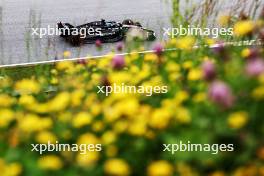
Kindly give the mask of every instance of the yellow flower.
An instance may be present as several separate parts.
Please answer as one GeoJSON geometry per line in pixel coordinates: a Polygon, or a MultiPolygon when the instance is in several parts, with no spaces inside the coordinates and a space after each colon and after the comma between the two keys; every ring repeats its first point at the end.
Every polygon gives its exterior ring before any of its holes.
{"type": "Polygon", "coordinates": [[[152,53],[148,53],[144,55],[144,61],[157,61],[158,60],[158,56],[156,54],[152,53]]]}
{"type": "Polygon", "coordinates": [[[151,73],[151,67],[149,65],[145,64],[143,65],[141,70],[139,70],[139,68],[135,66],[131,69],[131,73],[134,75],[136,76],[131,80],[132,85],[133,84],[137,84],[142,81],[142,80],[148,78],[151,73]]]}
{"type": "Polygon", "coordinates": [[[56,68],[60,71],[66,70],[70,70],[74,68],[74,65],[72,61],[61,61],[56,64],[56,68]]]}
{"type": "Polygon", "coordinates": [[[194,37],[190,36],[185,36],[187,37],[184,37],[180,39],[179,38],[176,42],[176,47],[177,47],[184,50],[189,50],[193,49],[195,42],[196,42],[194,37]]]}
{"type": "Polygon", "coordinates": [[[127,73],[129,72],[122,71],[124,72],[114,72],[109,75],[109,78],[110,82],[114,84],[115,83],[118,85],[122,85],[122,83],[126,83],[130,81],[132,79],[133,79],[131,74],[127,73]]]}
{"type": "Polygon", "coordinates": [[[260,87],[255,88],[252,92],[251,94],[254,99],[259,100],[264,99],[264,86],[260,86],[260,87]]]}
{"type": "Polygon", "coordinates": [[[14,120],[15,116],[14,118],[14,112],[8,109],[0,109],[0,128],[3,127],[7,127],[10,123],[10,122],[14,120]]]}
{"type": "Polygon", "coordinates": [[[52,69],[51,72],[51,74],[56,75],[58,75],[58,71],[56,69],[52,69]]]}
{"type": "Polygon", "coordinates": [[[89,151],[87,150],[85,154],[78,153],[76,157],[76,160],[79,166],[86,167],[92,166],[99,160],[100,154],[99,152],[93,151],[89,151]]]}
{"type": "Polygon", "coordinates": [[[191,69],[189,73],[188,74],[188,80],[192,81],[196,81],[202,79],[203,75],[203,74],[201,69],[191,69]]]}
{"type": "Polygon", "coordinates": [[[9,163],[11,164],[5,163],[5,161],[0,158],[0,167],[1,175],[4,176],[19,176],[21,174],[22,170],[22,166],[18,163],[9,163]]]}
{"type": "Polygon", "coordinates": [[[19,104],[24,105],[22,106],[30,107],[34,104],[36,104],[36,102],[35,98],[31,95],[22,95],[19,99],[19,104]]]}
{"type": "Polygon", "coordinates": [[[141,85],[146,86],[153,86],[151,87],[158,86],[163,86],[162,77],[160,76],[155,76],[153,77],[148,81],[145,82],[141,85]]]}
{"type": "Polygon", "coordinates": [[[211,174],[208,176],[225,176],[225,173],[222,171],[216,171],[211,174]]]}
{"type": "Polygon", "coordinates": [[[21,174],[22,170],[22,166],[18,163],[14,163],[8,164],[4,162],[4,161],[0,159],[0,167],[1,175],[6,176],[19,176],[21,174]]]}
{"type": "Polygon", "coordinates": [[[100,103],[93,103],[93,105],[91,107],[90,111],[93,116],[95,116],[99,115],[102,111],[102,107],[100,103]]]}
{"type": "Polygon", "coordinates": [[[133,61],[138,59],[139,57],[139,55],[137,51],[133,51],[130,55],[130,56],[133,61]]]}
{"type": "Polygon", "coordinates": [[[93,93],[90,93],[89,96],[88,95],[84,101],[84,107],[86,108],[90,108],[94,103],[95,102],[97,101],[97,95],[93,93]]]}
{"type": "Polygon", "coordinates": [[[73,127],[78,128],[82,128],[84,126],[91,124],[92,120],[92,116],[89,113],[85,112],[81,112],[77,114],[75,118],[74,116],[72,121],[73,127]]]}
{"type": "Polygon", "coordinates": [[[249,48],[246,48],[242,50],[241,55],[243,58],[247,58],[250,54],[251,52],[249,48]]]}
{"type": "Polygon", "coordinates": [[[217,43],[216,42],[214,39],[208,38],[209,39],[205,39],[207,40],[205,41],[208,46],[211,46],[217,43]]]}
{"type": "Polygon", "coordinates": [[[187,124],[191,122],[191,117],[189,112],[188,109],[181,107],[177,107],[175,110],[175,117],[178,122],[183,124],[187,124]]]}
{"type": "Polygon", "coordinates": [[[48,131],[43,131],[39,133],[38,133],[36,137],[36,141],[41,144],[44,144],[49,142],[55,144],[57,140],[57,137],[52,133],[48,131]]]}
{"type": "Polygon", "coordinates": [[[174,101],[175,105],[179,105],[186,101],[186,99],[187,101],[189,97],[189,93],[186,91],[180,90],[182,91],[178,91],[175,96],[174,99],[174,101]]]}
{"type": "Polygon", "coordinates": [[[49,110],[52,111],[61,111],[65,109],[69,104],[70,100],[70,93],[66,92],[62,92],[60,93],[53,99],[48,103],[49,107],[49,110]]]}
{"type": "Polygon", "coordinates": [[[231,128],[235,129],[239,129],[245,126],[248,121],[249,117],[248,118],[248,113],[243,111],[238,111],[240,112],[236,112],[229,115],[228,120],[228,124],[230,127],[231,128]]]}
{"type": "Polygon", "coordinates": [[[169,72],[174,72],[172,73],[179,72],[180,71],[180,67],[177,63],[173,62],[169,61],[171,62],[168,62],[167,66],[166,64],[166,70],[169,72]]]}
{"type": "Polygon", "coordinates": [[[129,98],[123,101],[124,105],[123,103],[123,114],[130,116],[132,116],[137,113],[138,110],[140,106],[139,104],[139,100],[135,98],[131,98],[133,97],[129,98]]]}
{"type": "Polygon", "coordinates": [[[244,36],[248,34],[253,31],[255,25],[253,21],[247,20],[245,21],[240,21],[235,24],[234,29],[234,34],[238,36],[244,36]]]}
{"type": "Polygon", "coordinates": [[[258,82],[263,85],[264,85],[264,74],[261,74],[258,79],[258,82]]]}
{"type": "Polygon", "coordinates": [[[130,167],[124,160],[120,159],[111,159],[107,161],[106,162],[104,165],[104,170],[107,175],[116,176],[129,176],[131,171],[130,172],[130,167]]]}
{"type": "Polygon", "coordinates": [[[105,68],[109,68],[109,64],[112,62],[110,62],[111,60],[114,56],[114,54],[112,53],[110,53],[109,56],[108,56],[105,58],[100,59],[98,64],[98,68],[105,69],[105,68]]]}
{"type": "Polygon", "coordinates": [[[127,120],[119,120],[121,121],[117,121],[114,125],[114,127],[113,127],[115,132],[118,133],[122,133],[126,131],[129,126],[128,122],[129,123],[127,120]]]}
{"type": "Polygon", "coordinates": [[[8,165],[7,166],[4,173],[5,173],[4,176],[17,176],[21,174],[22,172],[22,166],[18,163],[12,163],[8,165]]]}
{"type": "Polygon", "coordinates": [[[1,88],[5,87],[9,87],[12,83],[12,80],[10,78],[6,77],[4,77],[0,76],[0,86],[1,88]]]}
{"type": "Polygon", "coordinates": [[[172,165],[166,161],[160,160],[162,161],[157,161],[152,163],[148,166],[147,173],[148,176],[172,176],[174,171],[172,165]]]}
{"type": "Polygon", "coordinates": [[[193,98],[193,101],[196,103],[200,103],[205,101],[207,97],[207,94],[203,92],[202,92],[195,94],[193,98]]]}
{"type": "Polygon", "coordinates": [[[6,166],[5,162],[1,157],[0,160],[0,170],[3,171],[4,171],[6,166]]]}
{"type": "Polygon", "coordinates": [[[85,90],[81,89],[76,89],[78,90],[74,90],[71,95],[71,102],[73,107],[81,105],[82,101],[83,97],[84,99],[85,94],[85,90]]]}
{"type": "Polygon", "coordinates": [[[189,70],[187,69],[191,69],[193,66],[193,62],[191,61],[185,61],[182,65],[183,68],[189,70]]]}
{"type": "Polygon", "coordinates": [[[0,94],[0,107],[9,107],[13,104],[15,103],[15,99],[5,94],[0,94]]]}
{"type": "Polygon", "coordinates": [[[97,145],[95,144],[100,144],[100,142],[98,138],[94,135],[91,133],[86,133],[80,136],[79,137],[77,141],[78,146],[79,145],[84,144],[88,144],[86,145],[92,144],[97,145]]]}
{"type": "Polygon", "coordinates": [[[122,106],[119,106],[115,105],[115,107],[109,106],[105,106],[104,109],[104,120],[107,122],[113,122],[119,119],[121,116],[122,109],[120,107],[122,106]]]}
{"type": "Polygon", "coordinates": [[[21,119],[19,119],[19,126],[18,124],[19,129],[23,131],[24,132],[32,132],[39,131],[51,128],[53,123],[51,119],[49,118],[41,118],[36,115],[32,114],[27,114],[21,119]]]}
{"type": "Polygon", "coordinates": [[[140,105],[139,104],[138,99],[132,97],[128,97],[123,100],[118,102],[114,107],[120,114],[128,116],[133,116],[138,110],[140,105]]]}
{"type": "Polygon", "coordinates": [[[58,156],[54,155],[49,155],[41,157],[38,161],[38,165],[41,169],[48,170],[60,170],[63,166],[63,164],[61,160],[58,156]]]}
{"type": "Polygon", "coordinates": [[[168,45],[172,45],[173,46],[177,44],[177,42],[176,38],[172,38],[172,39],[168,41],[168,45]]]}
{"type": "Polygon", "coordinates": [[[55,85],[58,84],[59,80],[58,82],[58,78],[54,77],[52,77],[50,83],[55,85]]]}
{"type": "Polygon", "coordinates": [[[104,128],[104,123],[101,121],[97,121],[93,123],[92,126],[92,130],[96,132],[99,132],[103,130],[104,128]]]}
{"type": "Polygon", "coordinates": [[[109,131],[105,132],[102,136],[102,138],[103,144],[108,145],[114,143],[116,141],[116,137],[117,138],[115,133],[111,131],[109,131]]]}
{"type": "Polygon", "coordinates": [[[38,93],[40,90],[40,85],[34,80],[28,79],[24,79],[20,81],[18,81],[15,85],[15,90],[21,94],[27,94],[38,93]]]}
{"type": "Polygon", "coordinates": [[[171,114],[168,110],[163,108],[164,109],[157,109],[153,112],[149,121],[149,125],[154,128],[159,129],[163,129],[167,127],[168,126],[171,119],[171,114]]]}
{"type": "Polygon", "coordinates": [[[141,116],[136,120],[135,120],[132,122],[131,123],[129,126],[129,132],[131,135],[138,136],[142,136],[146,134],[147,130],[147,123],[143,116],[141,116]]]}
{"type": "Polygon", "coordinates": [[[221,26],[226,26],[230,23],[231,17],[232,16],[227,15],[223,15],[219,17],[218,22],[221,26]]]}

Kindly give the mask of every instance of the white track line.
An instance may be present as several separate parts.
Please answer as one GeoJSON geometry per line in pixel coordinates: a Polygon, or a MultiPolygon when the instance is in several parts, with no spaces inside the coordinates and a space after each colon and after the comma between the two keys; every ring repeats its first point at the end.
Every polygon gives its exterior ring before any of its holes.
{"type": "MultiPolygon", "coordinates": [[[[15,64],[4,65],[0,65],[0,68],[20,67],[29,66],[33,66],[41,64],[52,64],[57,62],[68,61],[76,61],[81,60],[96,59],[101,58],[109,56],[112,56],[109,54],[105,54],[107,55],[94,56],[90,56],[77,58],[65,59],[52,60],[46,61],[31,62],[27,63],[15,64]]],[[[243,45],[238,45],[238,43],[248,42],[250,41],[239,41],[235,42],[229,42],[221,44],[217,44],[210,46],[211,49],[223,45],[228,45],[241,46],[243,45]]],[[[115,54],[115,55],[119,55],[123,56],[133,54],[139,54],[152,53],[155,51],[153,50],[144,50],[146,51],[136,52],[131,52],[115,54]]],[[[179,49],[177,48],[171,48],[167,49],[164,49],[164,51],[174,51],[179,49]]],[[[259,41],[253,40],[249,42],[257,42],[259,41]]],[[[198,48],[201,46],[194,46],[194,48],[198,48]]],[[[261,45],[264,43],[261,43],[257,45],[261,45]]],[[[248,46],[250,45],[245,45],[248,46]]]]}

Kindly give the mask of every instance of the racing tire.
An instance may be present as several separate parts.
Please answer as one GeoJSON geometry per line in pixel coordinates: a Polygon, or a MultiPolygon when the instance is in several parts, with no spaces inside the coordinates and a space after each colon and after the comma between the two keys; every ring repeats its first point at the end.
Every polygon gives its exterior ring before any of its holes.
{"type": "Polygon", "coordinates": [[[143,27],[140,22],[135,22],[134,25],[139,27],[143,27]]]}
{"type": "Polygon", "coordinates": [[[123,21],[122,24],[123,25],[134,25],[134,23],[131,19],[127,19],[123,21]]]}
{"type": "Polygon", "coordinates": [[[83,38],[80,37],[80,35],[72,35],[66,38],[68,39],[66,39],[71,45],[75,46],[79,46],[83,44],[84,43],[83,38]]]}

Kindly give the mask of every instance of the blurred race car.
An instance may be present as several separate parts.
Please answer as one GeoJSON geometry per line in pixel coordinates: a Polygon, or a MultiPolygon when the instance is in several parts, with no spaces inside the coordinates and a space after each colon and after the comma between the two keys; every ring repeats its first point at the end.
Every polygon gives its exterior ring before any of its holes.
{"type": "Polygon", "coordinates": [[[143,28],[141,24],[137,22],[135,23],[131,20],[125,20],[121,23],[120,23],[113,21],[106,21],[103,19],[100,21],[96,21],[85,24],[78,26],[74,26],[68,23],[64,23],[60,22],[57,24],[60,32],[60,36],[73,45],[76,46],[83,44],[95,43],[98,39],[99,40],[103,43],[111,43],[120,41],[126,38],[129,32],[132,31],[137,31],[137,34],[139,34],[139,38],[143,40],[150,41],[152,41],[156,39],[155,32],[151,30],[144,28],[143,28]]]}

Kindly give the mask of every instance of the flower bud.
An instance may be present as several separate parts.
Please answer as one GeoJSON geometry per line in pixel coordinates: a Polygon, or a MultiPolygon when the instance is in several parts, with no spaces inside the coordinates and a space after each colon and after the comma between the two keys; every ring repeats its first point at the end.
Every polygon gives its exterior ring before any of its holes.
{"type": "Polygon", "coordinates": [[[225,48],[224,43],[220,42],[221,43],[217,43],[213,48],[214,53],[219,54],[223,53],[225,50],[225,48]]]}
{"type": "Polygon", "coordinates": [[[247,75],[252,76],[252,77],[262,75],[260,74],[264,73],[264,62],[262,58],[254,58],[256,59],[252,59],[247,62],[246,66],[245,70],[246,68],[246,71],[247,75]]]}
{"type": "Polygon", "coordinates": [[[115,69],[122,69],[125,65],[125,61],[124,56],[119,55],[115,55],[112,60],[112,67],[115,69]]]}
{"type": "Polygon", "coordinates": [[[116,51],[122,51],[124,47],[124,44],[122,42],[118,42],[120,43],[117,43],[116,49],[118,50],[116,51]]]}
{"type": "Polygon", "coordinates": [[[211,62],[213,61],[205,61],[202,66],[203,73],[204,77],[205,80],[209,81],[213,80],[216,76],[216,69],[214,63],[211,62]]]}
{"type": "Polygon", "coordinates": [[[102,43],[101,40],[97,39],[95,42],[95,44],[97,48],[101,48],[102,47],[102,43]]]}
{"type": "Polygon", "coordinates": [[[164,50],[164,48],[162,44],[159,43],[155,45],[153,49],[155,53],[159,56],[162,55],[162,54],[164,50]]]}
{"type": "Polygon", "coordinates": [[[208,94],[209,95],[209,99],[213,102],[224,108],[229,108],[233,106],[234,102],[234,97],[231,90],[228,85],[221,81],[214,81],[210,86],[208,94]]]}

